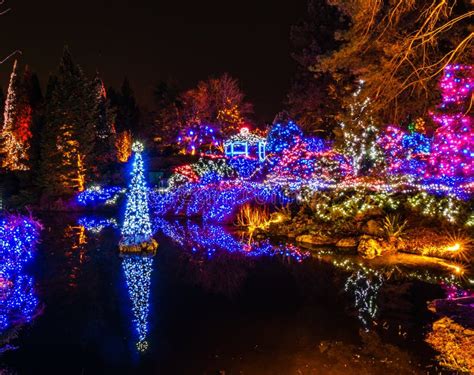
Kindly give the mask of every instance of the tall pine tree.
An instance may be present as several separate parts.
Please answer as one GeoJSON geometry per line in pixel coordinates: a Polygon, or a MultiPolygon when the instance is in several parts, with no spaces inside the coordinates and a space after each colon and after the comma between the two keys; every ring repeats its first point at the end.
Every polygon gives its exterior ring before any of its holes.
{"type": "Polygon", "coordinates": [[[9,171],[24,170],[28,170],[30,167],[28,162],[29,158],[30,141],[32,136],[31,130],[32,124],[32,109],[26,88],[24,82],[19,74],[17,61],[15,60],[12,73],[10,79],[4,111],[4,121],[1,136],[0,154],[2,155],[2,167],[9,171]]]}
{"type": "Polygon", "coordinates": [[[103,176],[110,168],[110,164],[116,160],[115,143],[116,139],[115,120],[115,112],[111,107],[103,81],[97,73],[93,83],[95,94],[95,106],[96,136],[97,136],[94,153],[97,157],[97,168],[100,175],[103,176]]]}
{"type": "Polygon", "coordinates": [[[83,190],[92,173],[95,157],[94,153],[96,134],[96,124],[94,116],[96,105],[96,93],[93,89],[93,83],[87,80],[81,68],[75,64],[69,51],[66,46],[61,60],[58,74],[55,80],[50,82],[50,89],[41,144],[41,169],[40,182],[44,192],[55,195],[68,194],[83,190]]]}

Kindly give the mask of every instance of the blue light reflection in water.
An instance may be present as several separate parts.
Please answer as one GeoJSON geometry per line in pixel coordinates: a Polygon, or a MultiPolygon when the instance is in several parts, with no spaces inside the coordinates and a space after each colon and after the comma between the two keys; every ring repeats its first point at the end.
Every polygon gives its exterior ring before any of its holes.
{"type": "Polygon", "coordinates": [[[122,266],[124,271],[128,293],[131,302],[133,317],[133,323],[137,340],[136,344],[138,351],[143,352],[147,350],[148,346],[147,338],[148,330],[149,306],[152,268],[153,259],[151,257],[135,255],[124,255],[122,261],[122,266]]]}

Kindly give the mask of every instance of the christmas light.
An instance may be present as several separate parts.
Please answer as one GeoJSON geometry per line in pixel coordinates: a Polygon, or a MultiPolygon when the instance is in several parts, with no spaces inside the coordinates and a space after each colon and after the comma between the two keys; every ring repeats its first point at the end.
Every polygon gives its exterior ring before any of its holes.
{"type": "Polygon", "coordinates": [[[78,219],[78,225],[84,227],[88,231],[94,234],[101,234],[102,230],[108,227],[114,228],[114,229],[118,228],[118,224],[116,218],[107,218],[91,217],[85,216],[87,217],[82,217],[78,219]]]}
{"type": "Polygon", "coordinates": [[[283,152],[283,150],[291,148],[295,143],[297,139],[303,139],[303,134],[301,130],[297,124],[292,121],[289,121],[285,123],[277,123],[273,125],[268,134],[266,148],[267,152],[277,154],[283,152]]]}
{"type": "Polygon", "coordinates": [[[266,155],[265,150],[266,146],[266,142],[265,138],[255,134],[250,133],[249,129],[243,126],[238,134],[232,136],[224,142],[225,155],[232,158],[236,156],[253,157],[258,158],[259,162],[265,160],[266,155]]]}
{"type": "Polygon", "coordinates": [[[190,220],[183,225],[177,221],[172,222],[161,218],[157,218],[153,221],[155,227],[189,252],[195,255],[201,254],[211,259],[216,253],[221,252],[237,253],[247,257],[277,257],[281,259],[290,259],[299,262],[310,256],[309,252],[299,250],[296,246],[289,244],[273,245],[266,241],[253,242],[249,243],[237,238],[226,231],[224,227],[207,223],[200,225],[190,220]]]}
{"type": "Polygon", "coordinates": [[[447,65],[440,83],[442,94],[442,102],[438,107],[437,112],[432,113],[433,121],[439,124],[439,128],[435,132],[429,163],[430,167],[425,176],[444,177],[461,176],[470,177],[474,176],[474,133],[472,129],[472,117],[469,111],[474,84],[474,74],[472,66],[466,65],[447,65]]]}
{"type": "Polygon", "coordinates": [[[84,206],[89,206],[101,204],[110,205],[115,205],[119,197],[124,193],[125,193],[126,189],[116,186],[102,187],[98,185],[94,185],[81,192],[76,196],[78,203],[84,206]]]}
{"type": "Polygon", "coordinates": [[[38,240],[40,227],[39,223],[30,218],[18,216],[9,215],[0,218],[0,335],[8,329],[12,327],[29,321],[33,318],[38,306],[38,301],[35,295],[33,287],[33,279],[29,276],[24,274],[23,267],[32,257],[33,252],[38,240]]]}
{"type": "Polygon", "coordinates": [[[30,128],[32,123],[31,108],[29,105],[24,103],[20,104],[18,96],[18,91],[20,87],[20,79],[18,76],[17,61],[15,60],[12,73],[11,73],[7,95],[4,107],[4,116],[3,127],[0,135],[2,142],[0,153],[3,155],[2,163],[2,167],[8,170],[26,170],[30,169],[27,163],[29,159],[29,143],[32,136],[30,128]]]}
{"type": "Polygon", "coordinates": [[[135,142],[131,148],[135,153],[133,161],[131,176],[131,180],[127,194],[127,198],[124,222],[122,228],[122,238],[119,244],[121,251],[139,252],[143,250],[156,250],[157,244],[152,238],[152,234],[148,203],[148,188],[145,181],[144,170],[144,165],[142,156],[143,146],[140,142],[135,142]]]}

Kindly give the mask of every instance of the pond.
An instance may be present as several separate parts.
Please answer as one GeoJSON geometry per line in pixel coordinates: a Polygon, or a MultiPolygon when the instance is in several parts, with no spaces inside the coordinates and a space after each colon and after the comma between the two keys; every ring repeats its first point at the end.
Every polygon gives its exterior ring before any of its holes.
{"type": "Polygon", "coordinates": [[[444,296],[440,286],[415,278],[394,277],[387,279],[382,273],[362,267],[348,268],[349,255],[332,262],[310,256],[294,246],[281,247],[267,243],[256,249],[223,227],[158,220],[156,238],[160,246],[153,257],[120,256],[118,250],[119,233],[113,220],[104,220],[98,225],[76,216],[62,215],[41,217],[43,223],[42,240],[26,271],[34,279],[34,291],[41,313],[21,329],[13,342],[17,349],[5,352],[0,358],[0,372],[26,374],[60,373],[66,374],[128,373],[191,374],[384,374],[426,373],[436,370],[435,353],[423,340],[435,318],[426,308],[427,301],[444,296]]]}

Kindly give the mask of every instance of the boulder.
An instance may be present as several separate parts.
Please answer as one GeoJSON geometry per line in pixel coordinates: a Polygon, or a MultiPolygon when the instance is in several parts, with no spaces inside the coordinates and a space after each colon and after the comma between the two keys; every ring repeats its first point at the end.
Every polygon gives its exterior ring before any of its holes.
{"type": "Polygon", "coordinates": [[[336,246],[339,247],[357,247],[358,243],[358,241],[356,238],[352,237],[347,237],[349,238],[343,238],[338,241],[337,240],[336,246]]]}
{"type": "Polygon", "coordinates": [[[361,239],[357,248],[357,252],[363,257],[367,259],[372,259],[378,256],[381,256],[383,252],[383,248],[382,246],[376,239],[368,237],[363,236],[361,239]]]}
{"type": "Polygon", "coordinates": [[[382,226],[381,223],[375,220],[371,219],[366,222],[362,229],[363,232],[369,235],[376,236],[380,236],[382,235],[384,231],[382,226]]]}

